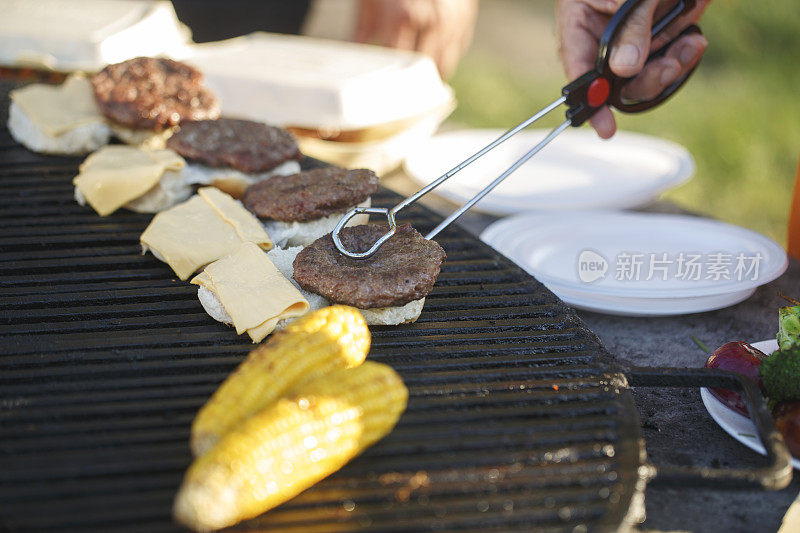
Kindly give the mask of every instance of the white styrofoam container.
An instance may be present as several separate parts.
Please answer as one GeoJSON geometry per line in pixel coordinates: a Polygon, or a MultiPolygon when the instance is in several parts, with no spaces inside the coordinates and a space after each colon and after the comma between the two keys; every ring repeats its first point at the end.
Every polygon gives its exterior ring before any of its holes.
{"type": "Polygon", "coordinates": [[[190,42],[191,32],[179,22],[171,2],[163,0],[134,0],[120,1],[98,0],[0,0],[0,64],[13,67],[30,67],[46,70],[70,71],[79,70],[94,72],[109,64],[140,56],[182,55],[181,50],[190,42]]]}
{"type": "Polygon", "coordinates": [[[367,45],[297,36],[264,33],[260,32],[220,42],[192,45],[183,59],[197,67],[205,74],[207,85],[220,97],[223,114],[283,125],[331,131],[352,131],[428,114],[446,104],[452,97],[452,92],[441,80],[434,63],[429,57],[418,53],[367,45]]]}

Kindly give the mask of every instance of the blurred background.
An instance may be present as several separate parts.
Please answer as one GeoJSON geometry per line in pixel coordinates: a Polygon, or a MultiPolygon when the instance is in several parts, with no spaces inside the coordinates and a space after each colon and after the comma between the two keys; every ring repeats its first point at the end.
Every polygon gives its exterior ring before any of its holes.
{"type": "MultiPolygon", "coordinates": [[[[800,3],[796,0],[772,0],[764,3],[747,0],[718,0],[712,3],[700,24],[711,45],[694,77],[668,104],[641,115],[617,116],[620,128],[670,139],[687,147],[697,161],[695,178],[681,187],[665,194],[667,198],[690,210],[759,231],[784,244],[791,193],[800,154],[800,31],[800,3]]],[[[450,81],[459,104],[444,126],[510,128],[557,97],[566,81],[558,59],[553,0],[481,0],[473,42],[450,81]]],[[[346,39],[353,33],[355,2],[350,0],[317,0],[303,31],[309,35],[346,39]]],[[[560,116],[550,118],[554,125],[560,116]]]]}

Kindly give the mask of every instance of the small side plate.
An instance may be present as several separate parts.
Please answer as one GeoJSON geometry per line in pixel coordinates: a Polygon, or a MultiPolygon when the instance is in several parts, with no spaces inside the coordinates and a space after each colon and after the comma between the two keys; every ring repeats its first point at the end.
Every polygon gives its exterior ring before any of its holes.
{"type": "MultiPolygon", "coordinates": [[[[623,209],[648,204],[664,191],[676,187],[691,177],[695,170],[694,160],[685,148],[667,140],[635,133],[620,131],[611,140],[602,140],[590,129],[570,128],[554,140],[550,145],[521,167],[478,203],[473,209],[500,216],[528,212],[532,210],[552,211],[557,210],[623,209]]],[[[409,176],[421,184],[426,185],[503,134],[503,130],[474,130],[453,131],[436,135],[428,142],[420,146],[406,158],[405,169],[409,176]]],[[[545,128],[521,132],[467,167],[437,188],[436,193],[456,203],[464,203],[550,133],[545,128]]]]}
{"type": "MultiPolygon", "coordinates": [[[[758,438],[756,428],[750,419],[734,411],[721,402],[706,388],[701,388],[701,395],[702,400],[708,412],[721,428],[736,440],[762,455],[766,454],[765,450],[758,438]]],[[[768,354],[778,349],[777,340],[772,339],[753,343],[752,346],[768,354]]],[[[800,459],[794,457],[792,461],[794,468],[800,470],[800,459]]]]}

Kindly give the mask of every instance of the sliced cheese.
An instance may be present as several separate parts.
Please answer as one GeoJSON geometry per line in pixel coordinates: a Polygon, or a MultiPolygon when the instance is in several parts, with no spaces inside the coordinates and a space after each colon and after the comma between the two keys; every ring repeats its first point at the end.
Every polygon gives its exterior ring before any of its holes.
{"type": "Polygon", "coordinates": [[[220,217],[232,226],[243,241],[258,242],[266,235],[264,228],[254,216],[250,212],[243,208],[241,203],[226,193],[214,187],[205,187],[198,190],[198,193],[217,213],[220,217]]]}
{"type": "Polygon", "coordinates": [[[184,167],[186,163],[178,154],[171,150],[147,151],[128,146],[112,145],[104,147],[92,154],[80,165],[78,176],[74,178],[73,183],[93,208],[102,216],[110,214],[129,202],[142,196],[156,185],[167,170],[176,171],[184,167]]]}
{"type": "Polygon", "coordinates": [[[154,150],[147,152],[151,156],[162,163],[166,170],[180,170],[186,166],[185,160],[176,152],[170,149],[163,149],[161,150],[154,150]]]}
{"type": "Polygon", "coordinates": [[[203,272],[191,280],[192,284],[201,285],[215,294],[230,317],[238,335],[247,332],[254,342],[259,342],[271,332],[280,320],[301,316],[309,311],[309,303],[288,279],[284,277],[264,252],[253,242],[245,242],[233,253],[208,265],[203,272]]]}
{"type": "Polygon", "coordinates": [[[47,135],[55,137],[75,128],[89,124],[104,124],[104,119],[97,109],[94,99],[93,90],[89,81],[82,73],[76,73],[67,78],[61,85],[56,86],[41,84],[33,84],[10,92],[10,99],[19,106],[31,121],[47,135]]]}
{"type": "Polygon", "coordinates": [[[141,129],[129,128],[113,122],[109,122],[111,132],[121,141],[126,144],[148,149],[162,149],[166,147],[166,141],[177,131],[178,127],[168,128],[160,131],[156,131],[151,129],[141,129]]]}
{"type": "Polygon", "coordinates": [[[230,202],[218,201],[214,207],[206,200],[208,196],[220,201],[218,195],[211,194],[205,189],[185,202],[156,215],[139,239],[144,246],[151,249],[167,262],[181,280],[185,280],[200,267],[217,260],[236,251],[243,242],[251,242],[263,249],[271,249],[272,243],[267,233],[258,224],[257,220],[238,202],[229,197],[230,202]],[[240,234],[230,221],[238,221],[244,226],[250,228],[240,234]],[[252,217],[252,222],[246,222],[246,217],[252,217]],[[249,227],[255,224],[260,231],[249,227]]]}

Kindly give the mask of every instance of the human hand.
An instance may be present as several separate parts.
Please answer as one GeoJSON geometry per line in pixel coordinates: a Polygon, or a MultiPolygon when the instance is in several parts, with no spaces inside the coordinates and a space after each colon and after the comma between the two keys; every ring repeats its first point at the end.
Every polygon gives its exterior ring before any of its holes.
{"type": "MultiPolygon", "coordinates": [[[[663,16],[675,3],[667,0],[643,0],[630,16],[612,46],[609,64],[612,71],[619,76],[628,77],[636,76],[623,90],[623,97],[640,100],[651,99],[661,93],[664,88],[676,81],[699,62],[708,44],[707,40],[700,34],[685,35],[672,44],[663,56],[645,65],[649,52],[663,46],[688,26],[698,21],[711,0],[697,0],[695,8],[685,15],[679,18],[651,43],[650,34],[653,22],[663,16]]],[[[593,68],[600,38],[611,17],[625,0],[558,0],[556,7],[561,59],[567,78],[571,81],[593,68]]],[[[601,138],[610,138],[616,132],[616,122],[610,109],[604,105],[589,121],[601,138]]]]}
{"type": "Polygon", "coordinates": [[[360,0],[357,23],[354,38],[356,42],[371,43],[395,48],[419,51],[432,57],[444,78],[452,74],[460,58],[470,43],[477,13],[478,0],[360,0]]]}

